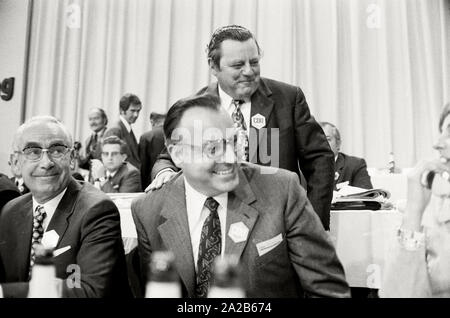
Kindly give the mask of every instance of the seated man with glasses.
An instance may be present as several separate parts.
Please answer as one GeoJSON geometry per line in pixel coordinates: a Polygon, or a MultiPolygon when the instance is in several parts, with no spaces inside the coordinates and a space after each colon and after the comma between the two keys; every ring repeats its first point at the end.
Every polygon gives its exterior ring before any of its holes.
{"type": "Polygon", "coordinates": [[[140,174],[138,169],[126,161],[127,157],[127,145],[121,139],[116,136],[111,136],[106,138],[105,138],[101,144],[101,155],[102,161],[95,159],[92,160],[92,175],[94,179],[94,185],[98,188],[107,193],[125,193],[142,192],[140,174]]]}
{"type": "Polygon", "coordinates": [[[35,249],[41,244],[48,248],[54,249],[53,256],[56,271],[57,283],[61,288],[61,297],[126,297],[130,295],[126,272],[124,250],[121,235],[120,216],[116,206],[106,195],[88,183],[79,183],[71,177],[70,168],[74,161],[72,137],[63,124],[51,116],[33,117],[19,128],[14,138],[13,147],[18,167],[30,192],[7,203],[0,213],[0,297],[27,297],[35,259],[35,249]]]}
{"type": "MultiPolygon", "coordinates": [[[[136,199],[131,208],[138,235],[138,249],[142,268],[147,268],[153,251],[168,250],[175,254],[175,268],[182,281],[183,297],[206,297],[211,279],[212,264],[216,257],[235,256],[239,259],[243,274],[242,283],[248,297],[301,297],[305,296],[346,297],[350,295],[344,272],[333,245],[313,209],[295,173],[287,170],[260,166],[238,160],[245,149],[245,143],[240,138],[231,118],[220,105],[220,99],[213,95],[201,95],[177,101],[169,110],[164,125],[164,131],[167,149],[174,163],[182,170],[162,187],[136,199]]],[[[140,283],[144,288],[147,278],[144,272],[140,283]]]]}

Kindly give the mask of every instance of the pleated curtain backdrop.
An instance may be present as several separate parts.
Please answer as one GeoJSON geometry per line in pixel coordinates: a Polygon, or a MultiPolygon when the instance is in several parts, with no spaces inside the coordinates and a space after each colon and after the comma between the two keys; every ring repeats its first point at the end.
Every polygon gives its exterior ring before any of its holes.
{"type": "Polygon", "coordinates": [[[123,0],[33,0],[26,99],[26,118],[40,114],[51,114],[61,119],[73,132],[75,139],[84,141],[90,132],[87,119],[90,107],[103,107],[112,121],[118,118],[119,99],[126,92],[136,93],[143,101],[143,109],[134,129],[137,136],[150,129],[148,117],[151,111],[164,112],[178,99],[193,94],[214,79],[209,72],[205,51],[210,36],[217,27],[229,24],[241,24],[254,32],[263,51],[261,75],[301,86],[315,119],[335,123],[341,131],[344,152],[366,158],[370,167],[386,167],[389,152],[393,151],[398,166],[410,167],[420,158],[433,156],[432,145],[438,134],[437,125],[438,115],[444,103],[450,101],[450,1],[445,0],[123,0]]]}

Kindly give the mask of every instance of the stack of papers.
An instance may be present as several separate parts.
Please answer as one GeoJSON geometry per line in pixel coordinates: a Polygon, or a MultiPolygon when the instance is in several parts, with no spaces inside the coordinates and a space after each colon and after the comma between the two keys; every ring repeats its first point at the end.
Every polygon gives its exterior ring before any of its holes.
{"type": "Polygon", "coordinates": [[[333,193],[333,198],[331,208],[333,210],[383,210],[392,209],[393,207],[392,203],[388,200],[390,196],[389,191],[382,189],[371,189],[369,190],[356,187],[348,186],[344,186],[340,190],[333,193]]]}

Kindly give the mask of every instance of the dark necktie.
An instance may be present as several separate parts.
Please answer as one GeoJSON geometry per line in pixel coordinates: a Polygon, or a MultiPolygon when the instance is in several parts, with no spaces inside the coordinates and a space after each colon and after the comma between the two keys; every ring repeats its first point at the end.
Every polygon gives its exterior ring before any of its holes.
{"type": "Polygon", "coordinates": [[[204,298],[207,297],[208,289],[211,277],[211,272],[214,260],[221,254],[221,248],[222,238],[220,224],[220,220],[217,212],[218,202],[209,196],[204,205],[210,210],[210,212],[203,225],[200,241],[197,265],[197,273],[196,296],[200,298],[204,298]]]}
{"type": "Polygon", "coordinates": [[[43,206],[37,206],[36,209],[33,214],[33,225],[32,240],[30,256],[30,261],[29,276],[31,279],[31,272],[34,265],[35,259],[35,250],[38,244],[40,244],[43,236],[44,231],[43,226],[43,222],[46,216],[46,213],[43,206]]]}
{"type": "Polygon", "coordinates": [[[130,133],[130,135],[134,144],[137,145],[137,141],[133,131],[131,128],[130,133]]]}
{"type": "Polygon", "coordinates": [[[235,126],[238,130],[238,158],[244,161],[248,161],[249,146],[248,138],[247,129],[243,115],[240,108],[244,101],[240,100],[233,100],[232,103],[234,104],[235,108],[232,114],[232,118],[235,126]]]}
{"type": "Polygon", "coordinates": [[[95,152],[97,145],[98,137],[97,133],[94,133],[92,140],[91,139],[90,150],[91,152],[95,152]]]}

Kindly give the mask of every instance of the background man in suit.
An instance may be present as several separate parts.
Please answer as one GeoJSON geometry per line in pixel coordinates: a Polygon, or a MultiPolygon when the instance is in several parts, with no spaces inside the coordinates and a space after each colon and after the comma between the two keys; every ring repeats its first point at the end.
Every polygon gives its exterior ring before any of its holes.
{"type": "MultiPolygon", "coordinates": [[[[231,25],[220,28],[214,32],[207,48],[208,60],[211,71],[218,81],[202,89],[199,94],[206,92],[220,97],[222,106],[234,119],[235,125],[241,126],[249,144],[245,154],[245,159],[255,163],[287,169],[297,173],[306,189],[309,198],[325,229],[329,229],[330,208],[332,197],[334,170],[333,154],[320,127],[311,114],[301,89],[284,83],[260,77],[260,63],[261,53],[258,43],[250,31],[240,26],[231,25]]],[[[166,168],[171,166],[167,161],[168,157],[162,157],[165,161],[156,161],[152,174],[158,177],[152,187],[157,188],[174,174],[166,168]]]]}
{"type": "MultiPolygon", "coordinates": [[[[106,114],[104,110],[100,108],[92,108],[88,115],[89,123],[92,133],[85,141],[85,154],[79,156],[78,161],[78,167],[90,171],[91,167],[91,159],[101,159],[101,153],[100,145],[107,127],[108,119],[106,114]]],[[[92,181],[91,177],[89,177],[89,181],[92,181]]]]}
{"type": "Polygon", "coordinates": [[[25,194],[30,192],[28,188],[25,184],[20,171],[18,167],[17,166],[17,157],[15,154],[11,154],[8,163],[10,165],[10,169],[13,176],[10,179],[15,185],[21,194],[25,194]]]}
{"type": "Polygon", "coordinates": [[[21,194],[19,190],[11,180],[5,175],[1,173],[0,174],[0,211],[5,204],[11,200],[17,197],[21,194]]]}
{"type": "Polygon", "coordinates": [[[367,170],[367,166],[365,160],[361,158],[350,156],[340,152],[341,143],[341,139],[339,131],[336,126],[328,122],[321,122],[320,124],[326,136],[335,157],[335,176],[334,180],[335,189],[339,189],[341,185],[348,183],[348,185],[367,189],[371,189],[373,188],[370,177],[367,170]]]}
{"type": "Polygon", "coordinates": [[[139,146],[139,153],[141,165],[141,179],[143,190],[151,183],[151,172],[154,164],[158,156],[164,148],[164,136],[162,126],[164,122],[165,115],[152,112],[150,115],[150,121],[152,126],[151,130],[146,132],[140,137],[139,146]]]}
{"type": "Polygon", "coordinates": [[[183,170],[163,187],[137,199],[132,204],[132,212],[138,235],[138,248],[143,268],[147,268],[153,251],[167,249],[175,253],[175,267],[182,281],[184,295],[190,297],[206,297],[211,276],[211,266],[216,256],[237,255],[243,270],[243,284],[248,297],[300,297],[305,295],[332,297],[349,297],[349,291],[342,266],[338,259],[334,248],[306,196],[296,174],[283,169],[268,168],[244,162],[241,167],[237,162],[237,135],[231,118],[221,106],[217,96],[207,94],[178,101],[169,111],[164,126],[164,131],[168,150],[175,164],[183,170]]]}
{"type": "Polygon", "coordinates": [[[137,141],[131,126],[138,119],[142,104],[140,100],[136,95],[132,94],[125,94],[120,100],[119,107],[120,111],[120,115],[119,120],[111,127],[107,130],[104,136],[105,138],[114,135],[118,137],[126,143],[128,147],[127,154],[128,161],[137,168],[140,169],[139,149],[137,141]]]}
{"type": "Polygon", "coordinates": [[[66,128],[54,118],[49,116],[33,117],[19,128],[14,140],[14,150],[18,158],[18,166],[31,193],[19,197],[6,204],[0,214],[0,292],[6,297],[26,297],[28,292],[28,283],[34,262],[34,251],[38,243],[55,248],[54,255],[56,275],[59,279],[66,280],[74,272],[69,265],[78,267],[80,286],[62,283],[62,297],[103,297],[110,296],[123,297],[130,295],[125,266],[124,250],[121,236],[120,215],[114,203],[103,193],[88,183],[79,184],[70,175],[70,165],[73,160],[72,138],[66,128]]]}
{"type": "Polygon", "coordinates": [[[110,193],[122,193],[141,192],[142,190],[139,170],[126,161],[127,157],[126,151],[127,147],[125,143],[116,136],[111,136],[104,139],[101,145],[101,151],[102,161],[96,160],[93,163],[93,175],[96,187],[100,188],[103,192],[110,193]]]}

